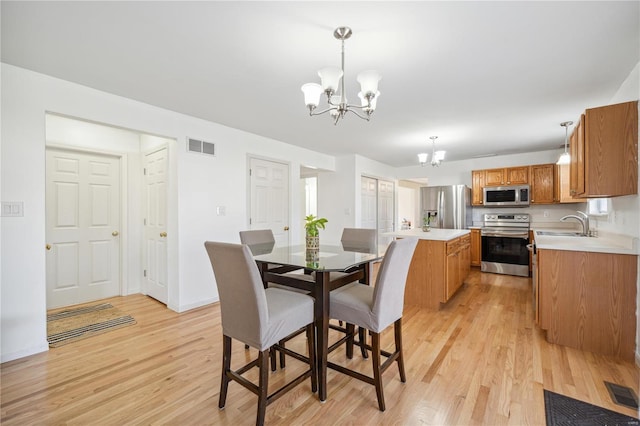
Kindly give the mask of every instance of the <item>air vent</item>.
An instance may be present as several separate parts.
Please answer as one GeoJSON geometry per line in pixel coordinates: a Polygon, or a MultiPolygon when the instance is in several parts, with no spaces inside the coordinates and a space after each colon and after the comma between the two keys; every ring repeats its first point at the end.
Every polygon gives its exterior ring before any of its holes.
{"type": "Polygon", "coordinates": [[[191,138],[187,138],[187,151],[192,152],[200,153],[212,156],[215,156],[215,144],[213,143],[191,138]]]}

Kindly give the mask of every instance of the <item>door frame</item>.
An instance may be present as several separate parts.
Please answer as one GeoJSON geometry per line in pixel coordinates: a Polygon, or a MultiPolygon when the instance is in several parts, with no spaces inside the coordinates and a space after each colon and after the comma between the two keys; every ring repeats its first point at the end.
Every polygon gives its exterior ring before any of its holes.
{"type": "MultiPolygon", "coordinates": [[[[106,155],[119,158],[120,162],[120,210],[119,214],[120,224],[120,234],[119,238],[120,250],[120,260],[119,295],[127,295],[129,288],[128,271],[129,273],[129,253],[128,249],[129,241],[129,224],[127,212],[129,207],[127,202],[128,198],[129,180],[128,171],[129,159],[128,154],[120,152],[105,150],[97,150],[74,146],[56,143],[50,144],[45,144],[45,152],[49,149],[63,150],[89,154],[106,155]]],[[[45,240],[47,240],[46,229],[45,224],[45,240]]],[[[47,207],[45,203],[45,211],[47,207]]]]}

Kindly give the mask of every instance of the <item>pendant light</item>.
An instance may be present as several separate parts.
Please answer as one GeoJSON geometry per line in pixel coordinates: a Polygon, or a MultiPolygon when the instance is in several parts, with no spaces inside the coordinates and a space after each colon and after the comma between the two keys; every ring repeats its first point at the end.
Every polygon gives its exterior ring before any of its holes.
{"type": "Polygon", "coordinates": [[[556,164],[561,165],[571,164],[570,163],[570,155],[568,152],[568,126],[572,125],[574,121],[568,121],[560,123],[561,126],[565,128],[565,137],[564,152],[559,158],[556,164]]]}

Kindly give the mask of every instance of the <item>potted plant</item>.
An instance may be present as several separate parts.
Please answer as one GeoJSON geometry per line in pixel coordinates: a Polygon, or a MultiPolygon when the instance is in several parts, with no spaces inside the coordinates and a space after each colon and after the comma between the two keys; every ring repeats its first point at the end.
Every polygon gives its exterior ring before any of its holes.
{"type": "Polygon", "coordinates": [[[325,218],[318,218],[313,215],[309,215],[305,217],[306,243],[306,248],[312,250],[319,250],[319,229],[325,229],[325,224],[329,221],[325,218]]]}
{"type": "Polygon", "coordinates": [[[423,222],[422,231],[426,232],[430,231],[430,223],[431,217],[432,216],[428,215],[423,218],[423,222]]]}

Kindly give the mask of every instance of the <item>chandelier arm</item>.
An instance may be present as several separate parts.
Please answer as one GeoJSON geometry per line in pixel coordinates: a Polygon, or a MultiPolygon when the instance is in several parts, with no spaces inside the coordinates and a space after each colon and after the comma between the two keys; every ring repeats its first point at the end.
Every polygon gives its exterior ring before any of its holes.
{"type": "Polygon", "coordinates": [[[334,107],[331,107],[319,112],[310,112],[310,116],[314,116],[321,115],[333,110],[334,110],[338,109],[334,107]]]}
{"type": "Polygon", "coordinates": [[[347,109],[346,111],[354,114],[360,118],[366,121],[370,121],[370,115],[364,116],[360,114],[356,111],[352,109],[347,109]]]}

